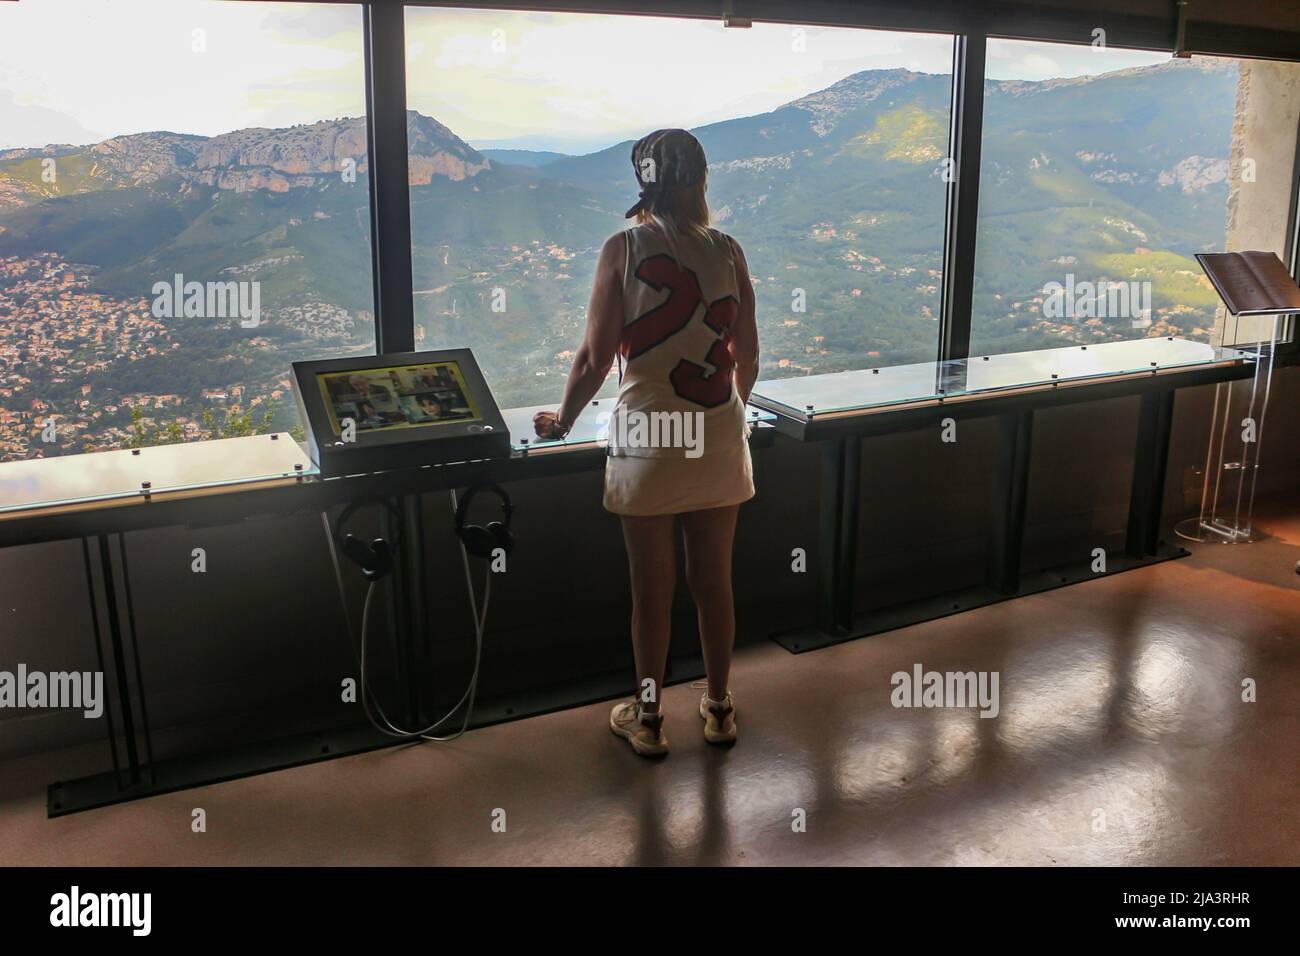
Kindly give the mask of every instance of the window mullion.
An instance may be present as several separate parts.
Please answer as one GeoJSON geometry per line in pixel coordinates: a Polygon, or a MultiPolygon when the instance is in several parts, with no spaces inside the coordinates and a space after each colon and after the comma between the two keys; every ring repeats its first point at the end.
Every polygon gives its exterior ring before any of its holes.
{"type": "Polygon", "coordinates": [[[942,299],[940,321],[939,360],[967,358],[969,352],[978,202],[979,171],[983,113],[986,38],[981,32],[956,36],[954,52],[953,88],[948,171],[949,177],[945,229],[942,299]]]}
{"type": "Polygon", "coordinates": [[[406,103],[404,7],[400,4],[372,2],[364,5],[367,132],[375,318],[376,352],[380,354],[414,351],[414,333],[406,103]]]}

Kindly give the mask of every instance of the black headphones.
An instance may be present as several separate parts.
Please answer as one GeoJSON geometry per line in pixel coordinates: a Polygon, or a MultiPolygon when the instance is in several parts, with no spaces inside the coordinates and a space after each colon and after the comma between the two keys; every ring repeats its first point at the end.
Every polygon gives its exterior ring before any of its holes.
{"type": "Polygon", "coordinates": [[[335,536],[344,555],[360,567],[365,578],[371,581],[378,581],[392,572],[394,565],[394,554],[400,547],[402,528],[402,517],[391,501],[385,498],[373,498],[350,502],[341,513],[336,526],[335,536]],[[392,544],[381,536],[368,543],[351,533],[343,534],[343,529],[356,511],[370,501],[378,503],[387,509],[392,518],[395,540],[392,544]]]}
{"type": "Polygon", "coordinates": [[[486,559],[491,558],[495,550],[499,548],[508,555],[512,552],[516,537],[511,529],[513,506],[507,492],[495,483],[484,483],[471,486],[459,501],[455,517],[455,530],[469,554],[486,559]],[[466,516],[472,502],[481,490],[487,490],[500,499],[504,520],[491,522],[484,526],[466,524],[466,516]]]}

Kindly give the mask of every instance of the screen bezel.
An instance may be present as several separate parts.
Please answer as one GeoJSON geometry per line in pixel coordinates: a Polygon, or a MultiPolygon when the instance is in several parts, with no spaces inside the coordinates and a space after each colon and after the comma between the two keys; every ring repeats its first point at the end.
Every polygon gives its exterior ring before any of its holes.
{"type": "MultiPolygon", "coordinates": [[[[315,377],[330,424],[330,437],[335,440],[342,436],[342,428],[336,401],[330,395],[330,380],[359,375],[378,375],[439,368],[449,369],[454,380],[454,384],[464,400],[469,414],[465,416],[451,417],[428,421],[413,421],[393,422],[370,428],[363,428],[357,422],[356,433],[385,431],[409,428],[432,428],[456,424],[481,423],[481,417],[477,401],[465,379],[458,363],[453,361],[439,361],[402,366],[382,365],[371,368],[334,372],[317,372],[315,377]]],[[[401,392],[395,389],[397,404],[401,405],[401,392]]]]}
{"type": "Polygon", "coordinates": [[[489,434],[508,434],[506,425],[491,391],[471,350],[466,348],[415,352],[375,354],[293,363],[294,391],[309,443],[313,449],[327,448],[335,452],[429,441],[444,437],[489,434]],[[457,364],[466,389],[466,399],[478,414],[477,418],[367,430],[357,429],[355,441],[342,443],[334,431],[332,410],[326,406],[322,384],[318,376],[340,373],[377,371],[449,363],[457,364]]]}

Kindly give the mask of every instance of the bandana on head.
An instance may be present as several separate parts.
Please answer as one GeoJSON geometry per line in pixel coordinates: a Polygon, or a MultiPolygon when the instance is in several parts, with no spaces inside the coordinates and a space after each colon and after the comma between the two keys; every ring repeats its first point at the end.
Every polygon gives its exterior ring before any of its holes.
{"type": "Polygon", "coordinates": [[[683,129],[661,129],[651,133],[635,143],[632,150],[632,164],[641,188],[638,200],[625,214],[625,218],[631,218],[640,211],[648,208],[653,197],[663,188],[692,185],[702,180],[707,171],[707,163],[702,146],[691,133],[683,129]]]}

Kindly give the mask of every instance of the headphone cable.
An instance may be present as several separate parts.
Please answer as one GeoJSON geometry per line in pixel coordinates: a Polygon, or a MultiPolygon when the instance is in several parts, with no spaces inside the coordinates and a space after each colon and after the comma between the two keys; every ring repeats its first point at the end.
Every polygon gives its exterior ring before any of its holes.
{"type": "MultiPolygon", "coordinates": [[[[486,619],[490,603],[492,570],[489,565],[485,572],[483,611],[478,609],[466,547],[461,541],[460,548],[471,611],[474,623],[475,655],[471,679],[464,693],[443,717],[420,730],[404,730],[388,718],[377,698],[373,700],[367,676],[367,648],[371,605],[378,581],[369,581],[363,607],[359,653],[347,604],[346,595],[334,534],[330,527],[327,513],[322,510],[321,515],[352,652],[360,674],[362,705],[368,720],[376,730],[389,736],[446,742],[457,739],[467,731],[475,702],[480,674],[486,619]],[[430,734],[452,717],[465,701],[468,701],[460,729],[448,737],[430,734]]],[[[450,491],[453,513],[457,510],[456,495],[454,490],[450,491]]]]}

